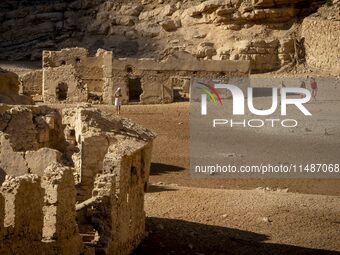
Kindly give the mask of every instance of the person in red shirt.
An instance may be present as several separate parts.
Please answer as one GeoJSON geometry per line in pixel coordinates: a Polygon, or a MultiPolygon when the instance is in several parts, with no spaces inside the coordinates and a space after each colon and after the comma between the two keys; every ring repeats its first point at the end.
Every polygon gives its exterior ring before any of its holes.
{"type": "Polygon", "coordinates": [[[312,77],[310,83],[310,84],[312,91],[312,96],[315,100],[316,99],[318,88],[317,83],[315,79],[315,78],[312,77]]]}

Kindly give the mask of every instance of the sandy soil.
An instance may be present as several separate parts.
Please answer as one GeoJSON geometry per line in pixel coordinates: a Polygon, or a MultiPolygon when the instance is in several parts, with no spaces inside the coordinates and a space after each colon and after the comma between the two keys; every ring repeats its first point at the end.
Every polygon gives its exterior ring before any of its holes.
{"type": "Polygon", "coordinates": [[[134,254],[285,254],[340,254],[339,229],[340,197],[301,194],[256,190],[247,191],[243,190],[225,190],[181,187],[171,186],[153,186],[146,196],[145,204],[148,217],[147,222],[148,236],[134,254]]]}
{"type": "MultiPolygon", "coordinates": [[[[150,180],[153,184],[150,188],[145,200],[146,205],[148,236],[134,254],[279,254],[340,254],[340,243],[339,239],[340,229],[339,223],[340,215],[340,180],[290,179],[249,179],[245,180],[217,179],[193,179],[188,171],[189,163],[189,108],[188,103],[176,103],[178,104],[151,106],[124,106],[122,115],[132,119],[155,131],[158,135],[155,141],[150,180]]],[[[286,145],[293,148],[297,146],[306,146],[292,140],[286,141],[286,145]]],[[[254,155],[259,151],[257,146],[248,146],[248,153],[254,155]]],[[[309,159],[309,154],[302,149],[300,157],[309,159]]],[[[241,131],[236,139],[246,139],[241,131]]]]}

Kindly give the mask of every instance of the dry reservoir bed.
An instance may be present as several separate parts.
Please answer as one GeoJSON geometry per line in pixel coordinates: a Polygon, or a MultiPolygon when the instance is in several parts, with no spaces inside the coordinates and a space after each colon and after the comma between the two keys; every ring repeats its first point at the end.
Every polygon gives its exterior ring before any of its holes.
{"type": "MultiPolygon", "coordinates": [[[[338,237],[340,233],[340,211],[339,188],[340,180],[286,179],[250,179],[245,180],[215,179],[192,179],[188,170],[189,166],[189,103],[179,103],[169,105],[123,106],[123,115],[155,131],[159,135],[155,139],[150,180],[154,184],[150,188],[145,200],[148,237],[134,254],[270,254],[340,254],[340,243],[338,237]]],[[[291,139],[285,142],[286,146],[301,146],[301,158],[308,158],[308,153],[303,153],[303,146],[291,139]]],[[[257,147],[251,145],[251,139],[248,153],[256,157],[257,147]]],[[[243,132],[235,133],[236,139],[245,139],[243,132]]],[[[113,111],[113,107],[106,107],[102,110],[113,111]]],[[[334,151],[328,153],[339,153],[334,151]]]]}
{"type": "Polygon", "coordinates": [[[154,186],[146,196],[147,229],[149,233],[148,237],[140,246],[135,254],[246,254],[340,254],[339,229],[339,224],[340,201],[339,197],[318,195],[289,193],[280,191],[248,190],[228,190],[193,188],[172,186],[154,186]]]}
{"type": "MultiPolygon", "coordinates": [[[[123,106],[122,115],[129,118],[154,131],[158,134],[154,142],[153,157],[152,159],[150,183],[175,184],[182,186],[209,188],[236,189],[255,189],[259,187],[268,187],[271,189],[286,189],[290,192],[307,193],[307,194],[340,195],[340,180],[296,179],[195,179],[191,178],[188,168],[190,163],[189,158],[189,103],[174,103],[176,104],[158,105],[137,105],[123,106]]],[[[311,148],[320,150],[317,139],[313,139],[313,132],[305,132],[305,136],[310,137],[309,142],[304,144],[294,137],[288,140],[286,136],[282,136],[280,145],[288,149],[293,147],[300,151],[299,155],[299,160],[310,160],[311,148]]],[[[278,134],[271,134],[258,133],[254,135],[251,133],[246,133],[242,129],[233,131],[233,139],[241,141],[244,139],[248,139],[249,146],[242,153],[246,156],[254,159],[258,158],[259,152],[258,139],[265,137],[269,139],[274,136],[278,137],[278,134]]],[[[323,153],[327,153],[329,157],[340,154],[335,150],[324,150],[323,153]]],[[[101,106],[100,108],[106,111],[114,112],[114,106],[101,106]]],[[[272,149],[279,150],[274,145],[272,149]]],[[[321,135],[316,133],[315,138],[321,135]]]]}

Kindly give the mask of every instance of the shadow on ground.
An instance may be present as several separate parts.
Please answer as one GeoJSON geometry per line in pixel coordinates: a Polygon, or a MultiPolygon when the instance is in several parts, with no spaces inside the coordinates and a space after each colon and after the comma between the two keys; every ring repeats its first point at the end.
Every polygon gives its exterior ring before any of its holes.
{"type": "Polygon", "coordinates": [[[147,193],[155,193],[165,191],[172,191],[177,190],[177,189],[166,186],[163,186],[150,184],[147,189],[147,193]]]}
{"type": "Polygon", "coordinates": [[[185,170],[185,168],[177,166],[160,163],[151,163],[150,171],[150,175],[158,175],[167,173],[172,172],[180,172],[185,170]]]}
{"type": "Polygon", "coordinates": [[[161,218],[149,217],[146,222],[146,227],[149,235],[137,249],[133,254],[138,255],[180,254],[209,255],[236,254],[255,255],[259,254],[262,255],[272,254],[279,255],[283,254],[296,255],[331,255],[340,254],[340,252],[307,248],[290,245],[265,243],[263,242],[269,240],[269,236],[261,234],[229,228],[195,223],[182,220],[161,218]]]}

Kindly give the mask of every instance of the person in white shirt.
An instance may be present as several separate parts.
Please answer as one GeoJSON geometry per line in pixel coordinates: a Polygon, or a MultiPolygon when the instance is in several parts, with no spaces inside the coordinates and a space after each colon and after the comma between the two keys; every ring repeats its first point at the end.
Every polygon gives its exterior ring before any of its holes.
{"type": "Polygon", "coordinates": [[[120,115],[121,105],[122,105],[121,98],[122,96],[121,89],[122,88],[118,87],[114,94],[114,100],[115,98],[114,105],[115,103],[116,112],[119,116],[120,115]]]}

